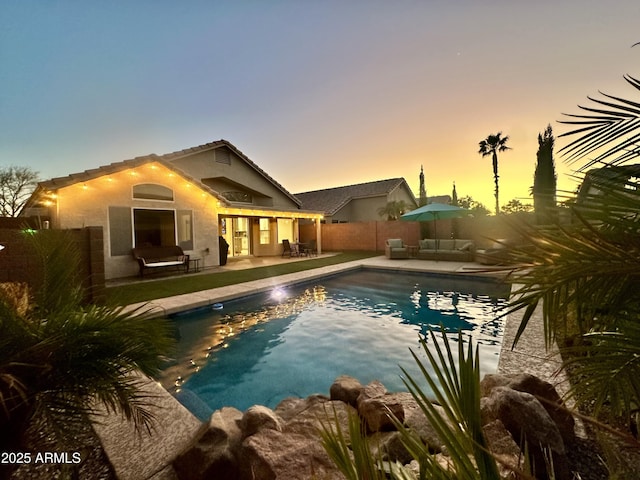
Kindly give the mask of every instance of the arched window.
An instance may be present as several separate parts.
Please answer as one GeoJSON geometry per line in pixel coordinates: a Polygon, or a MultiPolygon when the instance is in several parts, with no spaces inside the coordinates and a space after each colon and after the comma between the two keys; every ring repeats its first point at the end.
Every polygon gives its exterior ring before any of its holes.
{"type": "Polygon", "coordinates": [[[173,201],[174,199],[173,189],[157,184],[139,184],[133,186],[133,198],[136,199],[154,200],[173,201]]]}

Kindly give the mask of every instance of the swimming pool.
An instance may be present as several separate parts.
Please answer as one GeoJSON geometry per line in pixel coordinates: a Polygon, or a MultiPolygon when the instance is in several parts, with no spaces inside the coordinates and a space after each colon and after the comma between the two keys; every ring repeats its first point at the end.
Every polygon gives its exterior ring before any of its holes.
{"type": "Polygon", "coordinates": [[[506,304],[511,287],[493,281],[375,270],[358,270],[272,291],[226,303],[223,309],[194,312],[173,318],[179,339],[177,361],[164,370],[161,382],[188,408],[201,419],[206,419],[215,410],[224,406],[234,406],[242,411],[255,403],[272,407],[288,396],[305,397],[314,393],[326,393],[334,379],[341,374],[351,375],[364,384],[378,378],[391,390],[404,390],[399,364],[419,379],[419,372],[408,350],[419,351],[419,335],[442,325],[451,332],[464,331],[480,346],[481,364],[484,373],[496,371],[503,331],[503,321],[497,318],[499,309],[506,304]]]}

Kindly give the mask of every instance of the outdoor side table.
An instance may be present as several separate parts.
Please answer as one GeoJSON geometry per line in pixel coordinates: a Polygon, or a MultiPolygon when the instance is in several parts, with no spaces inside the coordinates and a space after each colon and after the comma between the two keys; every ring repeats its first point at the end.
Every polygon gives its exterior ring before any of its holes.
{"type": "Polygon", "coordinates": [[[418,246],[410,245],[408,245],[406,246],[409,257],[414,258],[417,256],[418,250],[418,246]]]}
{"type": "Polygon", "coordinates": [[[194,272],[199,272],[200,270],[200,258],[196,257],[197,258],[189,258],[189,266],[187,271],[189,272],[193,271],[194,272]]]}

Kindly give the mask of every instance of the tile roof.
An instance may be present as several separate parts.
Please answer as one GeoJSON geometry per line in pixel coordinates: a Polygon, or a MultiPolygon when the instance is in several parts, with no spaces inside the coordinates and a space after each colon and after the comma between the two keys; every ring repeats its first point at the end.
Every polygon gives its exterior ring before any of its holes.
{"type": "Polygon", "coordinates": [[[171,170],[185,179],[214,196],[224,204],[228,204],[228,201],[217,192],[190,175],[155,154],[144,156],[118,162],[92,169],[86,170],[84,172],[74,173],[64,177],[58,177],[38,183],[38,190],[53,191],[78,183],[85,182],[99,177],[116,173],[126,169],[133,168],[154,162],[158,163],[171,170]]]}
{"type": "Polygon", "coordinates": [[[408,191],[413,195],[404,178],[401,177],[357,184],[294,194],[302,202],[302,209],[311,210],[324,211],[326,215],[333,215],[354,198],[362,198],[386,195],[395,189],[404,185],[408,191]]]}
{"type": "Polygon", "coordinates": [[[222,139],[213,142],[161,155],[152,154],[122,161],[62,177],[53,178],[39,183],[40,190],[56,190],[77,183],[82,182],[130,168],[136,167],[151,162],[158,162],[222,200],[225,204],[228,203],[220,194],[204,184],[198,179],[191,176],[184,171],[173,165],[172,161],[176,159],[225,146],[231,150],[268,181],[281,191],[297,205],[301,208],[301,202],[270,176],[227,140],[222,139]]]}

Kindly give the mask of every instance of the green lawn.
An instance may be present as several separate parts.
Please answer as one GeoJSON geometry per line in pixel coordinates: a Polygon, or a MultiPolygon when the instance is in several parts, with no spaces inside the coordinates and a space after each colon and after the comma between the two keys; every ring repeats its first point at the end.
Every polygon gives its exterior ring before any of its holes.
{"type": "Polygon", "coordinates": [[[124,305],[193,292],[240,283],[312,269],[320,267],[352,261],[379,255],[379,253],[371,252],[344,252],[332,256],[296,262],[284,263],[271,266],[243,270],[219,272],[197,275],[184,275],[151,282],[143,282],[111,287],[106,288],[107,302],[111,305],[124,305]]]}

